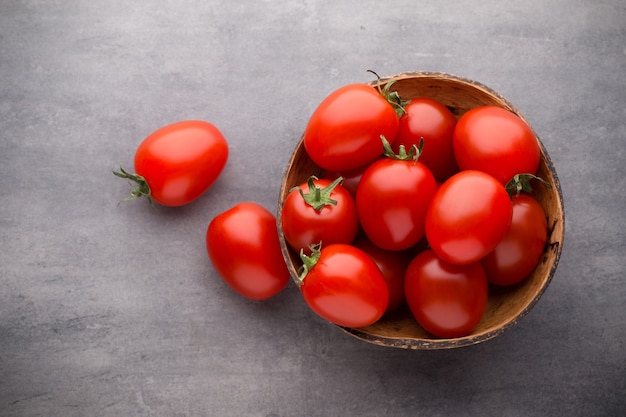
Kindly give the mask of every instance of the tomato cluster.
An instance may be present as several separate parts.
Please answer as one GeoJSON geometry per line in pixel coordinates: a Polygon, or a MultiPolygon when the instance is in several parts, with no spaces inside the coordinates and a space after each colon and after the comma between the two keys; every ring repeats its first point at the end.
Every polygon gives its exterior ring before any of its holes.
{"type": "MultiPolygon", "coordinates": [[[[337,89],[319,104],[307,123],[302,142],[308,156],[320,169],[291,190],[281,205],[280,219],[255,202],[242,202],[214,217],[206,230],[206,251],[220,277],[237,293],[254,300],[265,300],[284,289],[290,277],[279,240],[277,220],[287,244],[303,261],[296,280],[306,303],[319,316],[342,327],[366,327],[406,305],[418,323],[435,337],[452,338],[467,335],[478,325],[486,308],[490,286],[508,286],[518,284],[531,274],[544,252],[548,232],[546,216],[540,203],[530,194],[530,181],[535,180],[540,161],[540,146],[531,128],[513,112],[494,106],[479,106],[457,117],[447,107],[432,98],[420,97],[405,102],[393,88],[393,81],[384,85],[379,81],[378,85],[352,84],[337,89]]],[[[195,200],[207,190],[219,176],[228,159],[228,144],[218,128],[205,121],[183,121],[166,126],[149,135],[139,146],[135,155],[135,175],[121,169],[114,174],[137,184],[128,199],[145,197],[167,206],[182,206],[195,200]]]]}
{"type": "Polygon", "coordinates": [[[373,324],[384,315],[406,304],[415,319],[428,332],[437,337],[450,338],[467,335],[478,325],[486,308],[490,285],[505,286],[517,284],[531,273],[541,258],[547,239],[546,215],[537,200],[529,193],[518,191],[528,189],[528,181],[535,180],[540,161],[540,147],[532,130],[520,117],[505,109],[492,106],[477,107],[457,117],[445,106],[432,98],[420,97],[407,102],[391,89],[393,81],[383,87],[354,84],[339,88],[322,101],[310,118],[303,136],[303,145],[307,154],[322,171],[290,191],[282,206],[280,221],[287,245],[300,254],[302,262],[298,280],[305,302],[321,317],[340,326],[361,327],[373,324]]]}

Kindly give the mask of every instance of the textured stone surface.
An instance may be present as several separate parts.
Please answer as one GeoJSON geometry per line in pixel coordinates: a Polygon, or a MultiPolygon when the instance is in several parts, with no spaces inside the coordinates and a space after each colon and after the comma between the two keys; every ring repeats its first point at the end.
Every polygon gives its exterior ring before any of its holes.
{"type": "Polygon", "coordinates": [[[626,408],[625,231],[624,139],[626,135],[626,9],[622,1],[384,1],[148,1],[66,1],[3,0],[0,4],[0,416],[261,416],[616,416],[626,408]],[[204,232],[213,216],[242,200],[256,201],[274,212],[283,170],[312,110],[330,91],[346,83],[370,81],[369,68],[383,75],[410,70],[444,71],[481,81],[510,99],[533,125],[553,159],[562,183],[566,213],[566,240],[558,272],[543,298],[523,321],[500,337],[474,347],[447,351],[413,352],[377,347],[354,339],[310,314],[293,285],[267,303],[251,302],[238,297],[216,276],[204,251],[204,232]],[[160,126],[189,117],[210,120],[221,129],[232,147],[230,160],[218,182],[198,201],[181,209],[151,208],[144,201],[117,205],[130,188],[110,173],[119,163],[131,169],[134,150],[143,137],[160,126]]]}

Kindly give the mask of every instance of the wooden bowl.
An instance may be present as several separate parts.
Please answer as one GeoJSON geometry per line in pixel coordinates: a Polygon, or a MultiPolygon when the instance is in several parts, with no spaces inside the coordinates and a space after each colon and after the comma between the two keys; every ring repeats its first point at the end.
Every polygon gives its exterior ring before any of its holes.
{"type": "MultiPolygon", "coordinates": [[[[557,174],[546,150],[540,140],[541,160],[537,175],[548,181],[552,185],[552,189],[539,185],[534,187],[535,195],[548,216],[549,235],[544,254],[534,271],[524,282],[508,288],[490,287],[487,307],[481,321],[471,334],[463,337],[446,339],[437,338],[427,333],[412,316],[407,307],[386,315],[373,325],[363,328],[340,328],[349,334],[366,342],[384,346],[409,349],[445,349],[472,345],[494,338],[513,326],[529,312],[545,291],[555,273],[562,249],[564,233],[564,214],[561,189],[557,174]]],[[[470,109],[484,105],[490,105],[508,109],[525,120],[518,110],[502,96],[478,82],[449,74],[434,72],[407,72],[384,78],[382,84],[395,79],[394,87],[404,99],[427,97],[437,100],[451,109],[457,118],[470,109]]],[[[298,253],[290,249],[284,238],[280,220],[283,202],[291,188],[305,182],[312,175],[321,175],[321,170],[308,157],[301,138],[288,164],[280,190],[278,210],[278,225],[280,242],[284,258],[294,280],[301,263],[298,253]]]]}

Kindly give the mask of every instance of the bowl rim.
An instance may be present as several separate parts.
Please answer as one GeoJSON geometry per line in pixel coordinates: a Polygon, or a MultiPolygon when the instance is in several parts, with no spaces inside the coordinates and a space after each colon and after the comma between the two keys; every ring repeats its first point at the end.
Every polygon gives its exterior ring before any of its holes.
{"type": "MultiPolygon", "coordinates": [[[[544,294],[553,278],[560,260],[564,242],[565,228],[565,214],[561,184],[552,160],[547,152],[543,143],[533,127],[518,109],[507,99],[499,93],[482,83],[468,78],[445,72],[431,71],[405,71],[365,83],[372,86],[383,85],[391,81],[396,82],[404,79],[417,78],[429,78],[448,81],[452,81],[471,86],[499,100],[511,111],[527,123],[535,135],[540,149],[540,154],[552,176],[557,198],[558,209],[561,214],[560,221],[561,234],[555,242],[554,256],[548,275],[536,293],[517,314],[507,319],[496,328],[456,338],[418,338],[402,336],[389,336],[373,335],[359,328],[352,328],[334,325],[346,333],[356,338],[372,344],[387,347],[417,350],[435,350],[456,348],[474,345],[494,338],[510,329],[526,316],[544,294]]],[[[285,178],[289,169],[294,163],[297,151],[303,145],[304,133],[298,141],[292,152],[284,172],[279,194],[277,222],[282,254],[295,281],[294,273],[289,262],[289,250],[283,236],[281,218],[283,203],[281,199],[285,192],[286,184],[285,178]]]]}

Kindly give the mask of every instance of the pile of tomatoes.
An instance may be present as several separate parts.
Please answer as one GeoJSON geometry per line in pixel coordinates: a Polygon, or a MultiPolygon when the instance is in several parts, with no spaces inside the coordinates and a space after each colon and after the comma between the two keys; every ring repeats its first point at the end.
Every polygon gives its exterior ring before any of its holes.
{"type": "MultiPolygon", "coordinates": [[[[339,88],[322,101],[310,118],[303,136],[303,148],[322,173],[293,188],[281,205],[279,218],[255,202],[242,202],[212,218],[206,233],[207,254],[219,275],[238,293],[253,300],[269,299],[284,288],[291,277],[279,243],[277,219],[287,244],[301,257],[298,283],[307,305],[322,318],[344,327],[365,327],[378,321],[382,316],[406,305],[418,323],[435,337],[449,338],[467,335],[477,326],[486,308],[489,285],[508,286],[521,282],[532,272],[542,255],[548,237],[545,211],[529,192],[529,181],[542,180],[535,176],[540,162],[540,146],[532,130],[522,119],[506,109],[488,106],[476,107],[457,118],[447,107],[428,97],[405,101],[392,89],[393,83],[352,84],[339,88]]],[[[228,144],[215,125],[200,121],[184,121],[161,128],[144,140],[135,154],[135,174],[121,170],[113,173],[137,184],[129,198],[147,197],[163,205],[180,206],[195,200],[218,178],[228,159],[228,144]]]]}

